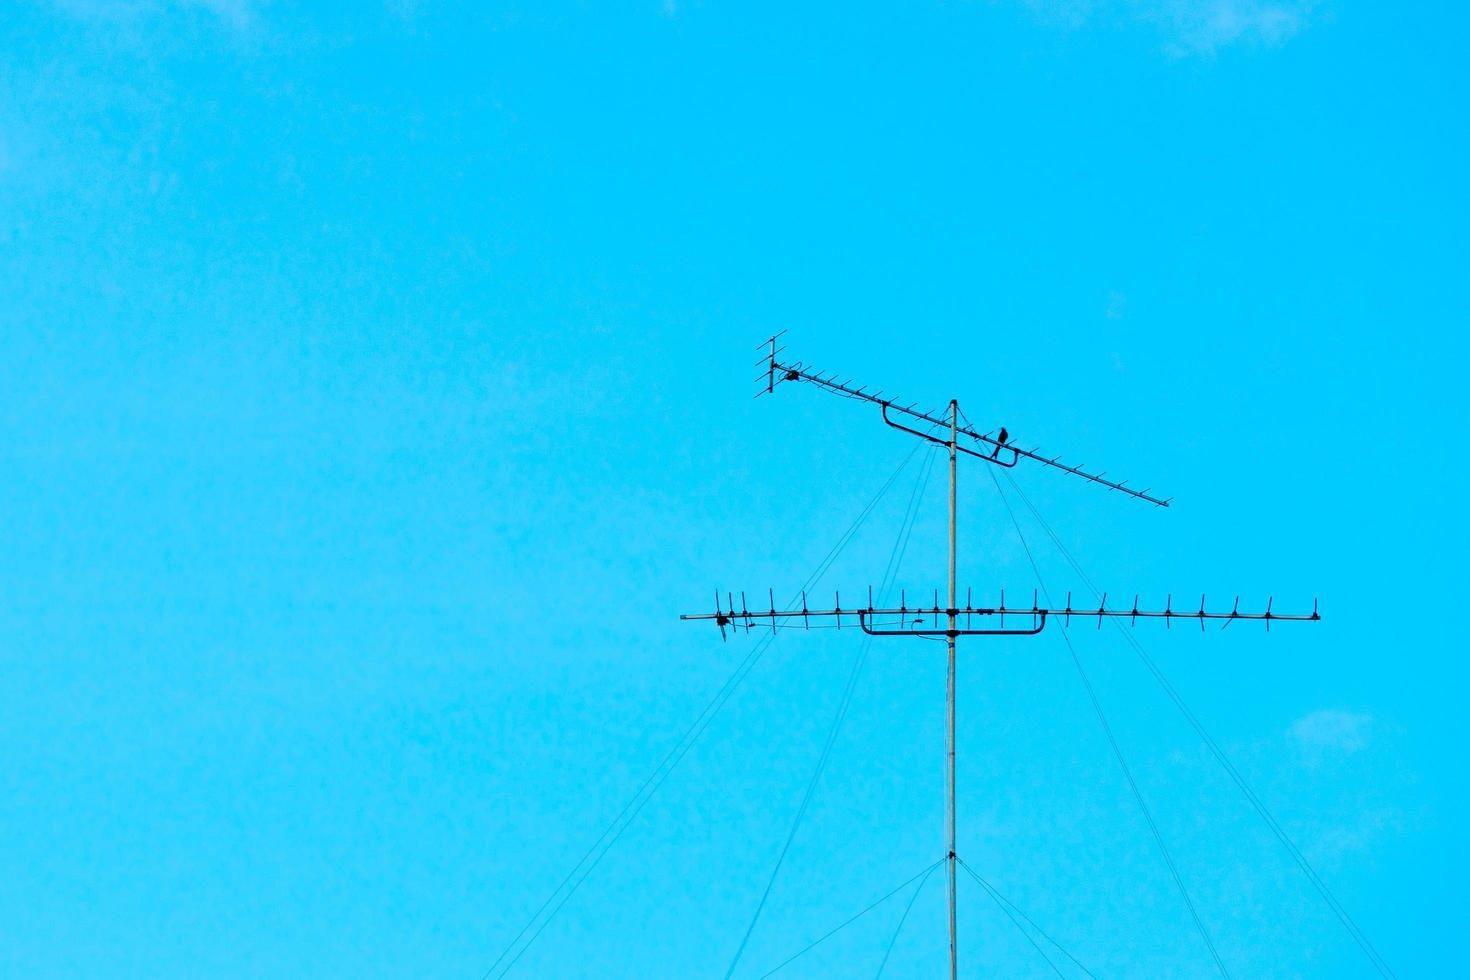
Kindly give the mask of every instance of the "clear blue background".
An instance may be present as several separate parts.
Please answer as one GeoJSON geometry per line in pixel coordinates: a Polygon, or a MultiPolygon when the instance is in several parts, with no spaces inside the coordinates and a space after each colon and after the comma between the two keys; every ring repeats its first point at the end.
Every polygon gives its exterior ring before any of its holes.
{"type": "MultiPolygon", "coordinates": [[[[753,642],[676,620],[720,587],[791,594],[912,445],[865,408],[795,385],[752,401],[759,339],[787,327],[793,355],[936,407],[954,396],[973,420],[1178,497],[1166,512],[1037,468],[1015,475],[1101,588],[1301,610],[1321,596],[1322,624],[1220,633],[1139,626],[1138,635],[1401,977],[1462,974],[1466,872],[1464,553],[1467,93],[1465,16],[1459,5],[1242,0],[791,5],[648,0],[631,4],[369,4],[309,11],[261,0],[7,4],[0,24],[0,921],[0,972],[10,976],[479,976],[670,747],[753,642]]],[[[1211,969],[1054,632],[1032,640],[961,642],[959,847],[966,859],[1100,976],[1209,976],[1211,969]]],[[[785,634],[512,975],[549,977],[723,976],[788,829],[859,643],[848,634],[785,634]]],[[[833,757],[736,976],[756,976],[943,854],[942,646],[888,640],[873,647],[833,757]]],[[[1075,642],[1226,963],[1239,976],[1368,976],[1367,962],[1116,635],[1074,628],[1075,642]]],[[[960,470],[960,580],[982,594],[1029,594],[1033,576],[982,463],[960,470]]],[[[965,975],[1045,976],[1045,964],[971,882],[960,881],[965,975]]],[[[915,472],[912,464],[820,586],[855,595],[881,577],[915,472]]],[[[782,974],[871,976],[902,907],[890,902],[782,974]]],[[[919,896],[884,976],[932,977],[945,961],[943,889],[937,875],[919,896]]],[[[944,584],[944,484],[937,470],[898,583],[923,592],[944,584]]],[[[1056,594],[1084,587],[1026,519],[1047,583],[1056,594]]]]}

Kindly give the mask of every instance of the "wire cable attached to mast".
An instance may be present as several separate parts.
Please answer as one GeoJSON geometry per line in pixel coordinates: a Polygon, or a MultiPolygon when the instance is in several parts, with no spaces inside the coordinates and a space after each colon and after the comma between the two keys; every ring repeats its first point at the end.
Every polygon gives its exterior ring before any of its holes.
{"type": "Polygon", "coordinates": [[[987,894],[1002,912],[1046,963],[1053,973],[1061,980],[1066,980],[1065,976],[1045,951],[1022,925],[1013,912],[1004,904],[981,878],[963,861],[959,859],[959,864],[986,890],[987,894]]]}
{"type": "MultiPolygon", "coordinates": [[[[1067,630],[1058,630],[1066,645],[1072,661],[1118,764],[1121,769],[1158,848],[1193,921],[1221,976],[1229,980],[1230,975],[1199,913],[1158,826],[1144,798],[1111,727],[1094,688],[1068,635],[1067,630]]],[[[1032,552],[1016,517],[995,473],[990,473],[1033,569],[1038,584],[1051,606],[1052,601],[1032,552]]]]}
{"type": "MultiPolygon", "coordinates": [[[[872,635],[866,635],[850,671],[820,755],[785,840],[760,899],[725,974],[725,980],[730,980],[744,952],[769,898],[779,872],[807,812],[849,708],[873,641],[872,635]]],[[[920,471],[906,509],[904,520],[893,546],[879,595],[886,595],[897,575],[917,513],[917,504],[921,500],[932,473],[935,454],[932,448],[920,471]]]]}
{"type": "Polygon", "coordinates": [[[945,862],[946,858],[940,858],[862,910],[785,960],[774,968],[761,976],[758,980],[765,980],[827,940],[878,907],[908,886],[919,879],[927,876],[945,862]]]}
{"type": "Polygon", "coordinates": [[[944,862],[940,861],[930,867],[911,895],[900,918],[894,929],[876,973],[874,980],[880,980],[903,927],[916,901],[918,896],[933,873],[944,862]]]}
{"type": "MultiPolygon", "coordinates": [[[[1121,623],[1115,622],[1115,626],[1175,706],[1194,730],[1261,819],[1272,832],[1380,975],[1391,980],[1396,976],[1383,958],[1264,803],[1249,785],[1212,736],[1131,631],[1123,629],[1121,623]]],[[[1096,597],[1099,590],[1023,490],[1010,475],[1006,474],[1012,487],[1063,556],[1096,597]]]]}
{"type": "MultiPolygon", "coordinates": [[[[774,641],[773,633],[763,637],[741,661],[653,771],[594,842],[572,867],[480,978],[487,980],[535,925],[534,931],[501,971],[500,976],[505,976],[536,940],[659,789],[774,641]],[[536,925],[549,907],[551,912],[536,925]]],[[[916,455],[923,444],[916,444],[889,476],[809,577],[801,591],[812,588],[826,572],[916,455]]],[[[786,605],[794,606],[795,597],[786,605]]]]}
{"type": "Polygon", "coordinates": [[[1044,939],[1063,954],[1080,970],[1093,980],[1099,980],[1080,960],[1043,929],[1028,915],[1011,901],[963,860],[959,859],[960,864],[986,891],[1020,929],[1019,924],[1011,913],[1018,915],[1044,939]]]}

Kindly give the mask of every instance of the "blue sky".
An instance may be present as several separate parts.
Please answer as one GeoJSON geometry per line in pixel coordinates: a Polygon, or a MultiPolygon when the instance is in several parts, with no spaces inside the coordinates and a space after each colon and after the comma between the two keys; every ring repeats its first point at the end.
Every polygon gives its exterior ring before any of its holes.
{"type": "MultiPolygon", "coordinates": [[[[1321,624],[1204,633],[1140,626],[1136,635],[1400,977],[1452,974],[1466,913],[1463,508],[1467,123],[1464,12],[1456,5],[1235,0],[864,4],[389,4],[309,9],[252,0],[14,3],[0,13],[0,445],[7,477],[0,492],[0,972],[17,976],[481,976],[757,642],[676,618],[708,607],[712,587],[791,594],[913,447],[865,408],[794,385],[753,401],[757,342],[785,328],[793,355],[932,406],[956,396],[971,419],[1178,498],[1166,512],[1043,470],[1014,476],[1093,581],[1114,595],[1323,608],[1321,624]]],[[[849,632],[782,635],[510,975],[570,977],[724,976],[788,833],[861,644],[849,632]]],[[[1030,640],[961,641],[959,852],[1097,976],[1210,976],[1213,971],[1054,630],[1030,640]]],[[[828,765],[734,975],[756,977],[943,855],[943,648],[894,639],[871,646],[828,765]]],[[[1070,633],[1211,936],[1233,976],[1367,977],[1372,968],[1124,643],[1108,630],[1070,633]]],[[[983,463],[960,468],[960,581],[981,595],[1030,594],[1035,576],[983,463]]],[[[854,595],[879,582],[926,458],[916,455],[817,587],[854,595]]],[[[972,882],[960,880],[963,973],[1051,976],[1038,953],[972,882]]],[[[777,976],[873,975],[903,911],[900,896],[777,976]]],[[[918,892],[883,976],[935,976],[947,953],[939,876],[918,892]]],[[[935,471],[895,584],[922,593],[944,584],[944,487],[935,471]]],[[[1086,589],[1023,507],[1020,525],[1053,594],[1086,589]]]]}

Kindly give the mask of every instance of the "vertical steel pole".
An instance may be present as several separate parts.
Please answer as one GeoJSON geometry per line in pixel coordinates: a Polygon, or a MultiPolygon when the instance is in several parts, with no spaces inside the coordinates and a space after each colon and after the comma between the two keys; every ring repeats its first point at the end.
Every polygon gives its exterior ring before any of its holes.
{"type": "Polygon", "coordinates": [[[955,709],[956,687],[955,654],[956,632],[956,512],[957,400],[951,400],[951,438],[949,442],[950,470],[949,529],[948,669],[947,674],[947,777],[948,799],[948,889],[951,980],[957,980],[956,854],[955,779],[955,709]]]}

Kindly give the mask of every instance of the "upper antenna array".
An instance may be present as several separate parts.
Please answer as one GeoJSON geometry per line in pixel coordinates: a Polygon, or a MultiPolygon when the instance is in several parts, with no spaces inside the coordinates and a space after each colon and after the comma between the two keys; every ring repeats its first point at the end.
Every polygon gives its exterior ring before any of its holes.
{"type": "MultiPolygon", "coordinates": [[[[766,383],[757,395],[771,393],[778,384],[790,381],[807,382],[839,395],[880,405],[884,421],[893,426],[947,447],[948,442],[894,421],[889,413],[933,426],[951,427],[950,420],[934,413],[917,409],[916,403],[904,404],[886,395],[883,391],[868,392],[864,386],[854,387],[851,379],[840,380],[840,375],[818,371],[801,361],[790,361],[779,358],[786,348],[777,344],[784,330],[760,346],[769,348],[767,356],[760,361],[768,369],[760,379],[766,383]]],[[[1151,487],[1139,490],[1126,486],[1128,481],[1114,482],[1106,478],[1106,471],[1094,474],[1060,461],[1062,457],[1041,455],[1040,447],[1022,448],[1013,444],[1005,428],[981,433],[968,426],[953,426],[957,432],[990,449],[987,454],[960,446],[959,451],[1005,467],[1015,466],[1023,457],[1159,506],[1167,507],[1173,498],[1160,498],[1150,494],[1151,487]]]]}

